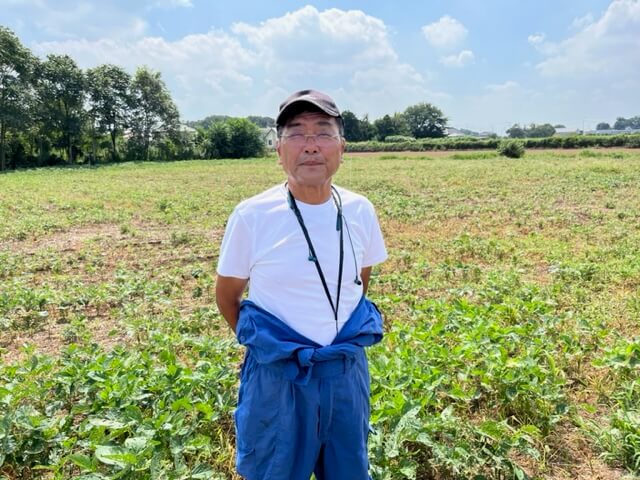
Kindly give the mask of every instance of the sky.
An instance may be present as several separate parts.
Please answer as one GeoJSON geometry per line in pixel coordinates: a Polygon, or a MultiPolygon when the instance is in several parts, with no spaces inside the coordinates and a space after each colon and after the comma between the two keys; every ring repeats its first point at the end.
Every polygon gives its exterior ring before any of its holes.
{"type": "Polygon", "coordinates": [[[50,53],[71,55],[82,69],[108,63],[122,66],[131,73],[142,64],[160,72],[184,120],[197,120],[213,114],[236,116],[261,115],[275,117],[279,103],[294,91],[311,87],[332,95],[341,110],[349,110],[372,121],[423,101],[441,108],[451,126],[501,134],[513,124],[548,123],[574,129],[593,129],[597,123],[640,115],[640,0],[463,0],[302,2],[287,0],[277,2],[200,0],[0,0],[0,24],[14,31],[26,47],[43,59],[50,53]]]}

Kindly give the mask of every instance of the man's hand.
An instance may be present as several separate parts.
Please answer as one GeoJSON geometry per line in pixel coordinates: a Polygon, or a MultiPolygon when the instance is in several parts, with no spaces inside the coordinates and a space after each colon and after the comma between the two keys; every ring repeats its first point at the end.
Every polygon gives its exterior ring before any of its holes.
{"type": "Polygon", "coordinates": [[[216,302],[219,310],[235,334],[238,318],[239,308],[243,293],[248,283],[249,279],[242,279],[234,277],[227,277],[218,275],[216,282],[216,302]]]}

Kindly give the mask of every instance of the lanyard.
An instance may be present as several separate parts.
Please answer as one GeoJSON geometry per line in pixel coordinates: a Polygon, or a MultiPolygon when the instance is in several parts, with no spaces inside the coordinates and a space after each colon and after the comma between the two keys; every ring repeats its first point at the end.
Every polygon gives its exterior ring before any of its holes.
{"type": "Polygon", "coordinates": [[[309,253],[308,260],[314,262],[315,266],[324,289],[325,294],[333,312],[336,326],[336,335],[338,332],[338,312],[342,282],[342,278],[344,258],[343,238],[342,217],[342,207],[340,198],[333,186],[331,188],[331,195],[338,211],[336,223],[336,230],[340,231],[339,246],[339,267],[337,292],[335,306],[332,298],[327,283],[305,224],[302,215],[290,190],[287,188],[289,206],[293,211],[303,233],[309,249],[309,253]]]}

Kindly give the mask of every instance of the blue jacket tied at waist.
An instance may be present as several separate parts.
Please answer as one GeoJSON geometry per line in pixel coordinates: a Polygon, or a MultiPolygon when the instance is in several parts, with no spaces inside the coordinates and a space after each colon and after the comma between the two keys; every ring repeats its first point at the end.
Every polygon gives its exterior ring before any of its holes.
{"type": "Polygon", "coordinates": [[[277,317],[248,300],[244,300],[241,304],[236,332],[239,342],[247,348],[249,353],[258,364],[266,364],[283,369],[287,376],[296,383],[306,385],[312,377],[315,364],[340,360],[349,360],[355,358],[364,347],[370,346],[380,341],[383,335],[382,316],[375,305],[363,296],[349,318],[332,343],[327,346],[323,346],[298,333],[277,317]]]}

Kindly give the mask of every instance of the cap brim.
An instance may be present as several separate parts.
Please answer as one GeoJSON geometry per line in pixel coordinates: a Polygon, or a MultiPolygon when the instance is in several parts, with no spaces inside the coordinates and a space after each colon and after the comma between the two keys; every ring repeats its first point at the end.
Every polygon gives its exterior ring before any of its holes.
{"type": "Polygon", "coordinates": [[[288,119],[294,111],[300,113],[304,111],[303,104],[310,105],[316,109],[332,117],[338,118],[341,117],[340,112],[328,105],[315,101],[312,99],[302,97],[292,101],[280,111],[276,119],[276,125],[283,125],[286,119],[288,119]]]}

